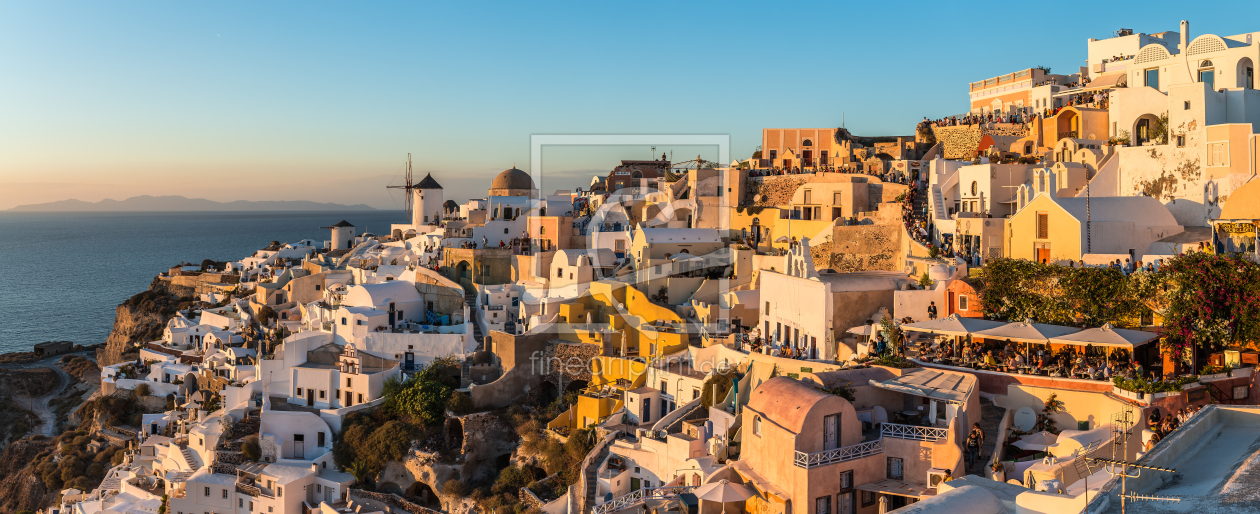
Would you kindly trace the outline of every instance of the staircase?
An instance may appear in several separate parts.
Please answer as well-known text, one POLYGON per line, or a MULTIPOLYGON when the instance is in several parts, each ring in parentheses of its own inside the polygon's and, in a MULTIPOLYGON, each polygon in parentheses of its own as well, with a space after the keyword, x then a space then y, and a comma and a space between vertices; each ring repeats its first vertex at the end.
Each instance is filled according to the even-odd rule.
POLYGON ((932 197, 932 207, 933 220, 938 220, 947 218, 944 203, 943 194, 940 185, 933 185, 931 189, 932 197))
POLYGON ((201 465, 196 457, 188 447, 184 445, 179 445, 178 447, 190 470, 195 471, 201 468, 201 465))
POLYGON ((480 325, 477 321, 479 313, 477 306, 476 291, 475 290, 466 290, 465 295, 465 299, 472 317, 473 333, 474 338, 478 345, 478 350, 484 350, 484 334, 482 333, 480 325))
POLYGON ((596 491, 598 490, 597 483, 598 463, 601 463, 609 455, 609 445, 604 445, 596 456, 591 462, 591 466, 584 470, 584 504, 586 508, 582 510, 589 512, 595 505, 595 501, 596 491))

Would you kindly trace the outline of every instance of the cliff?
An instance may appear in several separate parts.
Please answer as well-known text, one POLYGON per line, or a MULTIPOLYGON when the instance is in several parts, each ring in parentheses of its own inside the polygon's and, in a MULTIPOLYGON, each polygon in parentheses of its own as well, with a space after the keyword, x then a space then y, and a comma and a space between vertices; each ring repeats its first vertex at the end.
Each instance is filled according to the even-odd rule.
POLYGON ((116 318, 111 332, 103 348, 97 350, 97 361, 102 366, 115 364, 133 357, 137 349, 130 343, 153 341, 161 338, 166 323, 177 310, 182 302, 191 299, 178 297, 175 293, 188 293, 182 289, 173 292, 166 281, 155 277, 149 289, 130 298, 116 308, 116 318))
POLYGON ((38 455, 51 449, 54 445, 54 440, 46 438, 24 438, 9 445, 0 457, 0 512, 16 512, 24 510, 37 510, 51 505, 59 491, 50 491, 39 477, 34 468, 38 455))

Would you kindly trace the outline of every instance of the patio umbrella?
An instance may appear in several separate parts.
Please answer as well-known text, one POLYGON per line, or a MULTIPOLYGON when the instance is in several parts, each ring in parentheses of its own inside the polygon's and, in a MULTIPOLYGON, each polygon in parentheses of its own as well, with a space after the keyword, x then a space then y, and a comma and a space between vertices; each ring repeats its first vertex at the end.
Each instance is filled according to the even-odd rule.
POLYGON ((1020 440, 1013 443, 1012 445, 1024 450, 1043 451, 1050 446, 1056 443, 1058 436, 1054 434, 1044 431, 1022 436, 1020 440))
MULTIPOLYGON (((724 479, 717 482, 713 482, 698 487, 693 490, 693 494, 699 499, 703 501, 711 501, 725 504, 730 503, 744 501, 756 495, 751 489, 742 484, 734 484, 724 479)), ((723 511, 725 511, 725 505, 723 505, 723 511)))

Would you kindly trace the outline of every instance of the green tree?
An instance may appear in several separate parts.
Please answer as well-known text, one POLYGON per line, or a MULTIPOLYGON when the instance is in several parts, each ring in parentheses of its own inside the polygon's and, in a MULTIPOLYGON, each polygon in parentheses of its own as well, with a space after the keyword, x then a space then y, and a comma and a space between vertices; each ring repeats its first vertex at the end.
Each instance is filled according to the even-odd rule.
POLYGON ((438 382, 417 379, 413 379, 406 388, 399 392, 397 396, 397 406, 400 412, 414 416, 426 425, 436 425, 444 420, 444 409, 452 394, 450 388, 438 382))

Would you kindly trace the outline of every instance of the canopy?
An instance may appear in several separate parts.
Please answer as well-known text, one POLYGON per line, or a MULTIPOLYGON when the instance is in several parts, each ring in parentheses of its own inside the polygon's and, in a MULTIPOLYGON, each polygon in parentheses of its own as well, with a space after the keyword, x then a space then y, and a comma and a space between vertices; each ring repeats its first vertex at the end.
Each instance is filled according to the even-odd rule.
POLYGON ((700 500, 724 503, 737 502, 747 500, 756 494, 749 487, 742 484, 734 484, 724 479, 719 481, 706 484, 698 487, 693 490, 693 494, 700 500))
POLYGON ((1123 71, 1117 72, 1101 74, 1083 87, 1079 92, 1085 92, 1094 91, 1119 87, 1127 87, 1127 73, 1123 71))
POLYGON ((1119 329, 1113 328, 1109 323, 1101 327, 1089 329, 1061 336, 1049 338, 1049 342, 1056 344, 1087 345, 1132 348, 1151 342, 1159 337, 1157 333, 1137 330, 1119 329))
POLYGON ((1005 322, 987 320, 976 318, 959 317, 956 313, 948 317, 939 319, 901 325, 902 330, 924 332, 938 334, 959 336, 979 331, 995 328, 1005 324, 1005 322))
POLYGON ((863 336, 869 336, 876 332, 880 331, 880 327, 876 325, 865 325, 851 328, 846 332, 853 334, 863 336))
POLYGON ((874 482, 858 485, 857 489, 861 490, 914 498, 922 498, 932 495, 926 485, 927 484, 915 483, 889 479, 885 479, 874 482))
POLYGON ((1024 450, 1043 451, 1057 442, 1057 435, 1046 431, 1030 434, 1023 436, 1017 441, 1012 445, 1024 450))
POLYGON ((926 368, 919 368, 911 370, 903 370, 902 376, 882 381, 869 380, 869 385, 880 388, 957 404, 961 404, 966 401, 967 396, 977 383, 974 375, 958 373, 948 373, 926 368))
POLYGON ((1045 343, 1050 339, 1081 331, 1073 327, 1033 323, 1027 320, 1023 322, 1011 323, 990 329, 974 332, 972 336, 987 339, 1003 339, 1020 342, 1039 343, 1045 343))

